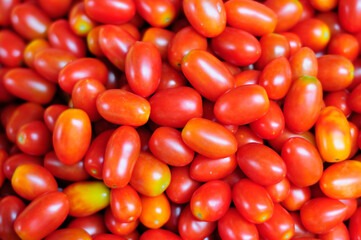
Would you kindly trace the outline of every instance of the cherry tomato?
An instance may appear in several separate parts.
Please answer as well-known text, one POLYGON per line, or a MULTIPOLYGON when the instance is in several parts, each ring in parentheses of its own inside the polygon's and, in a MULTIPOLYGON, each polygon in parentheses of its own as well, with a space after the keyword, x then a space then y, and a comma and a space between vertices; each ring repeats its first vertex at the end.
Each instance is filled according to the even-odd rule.
POLYGON ((84 230, 93 237, 95 235, 96 235, 108 232, 107 231, 104 221, 104 219, 103 215, 99 214, 95 214, 89 216, 76 218, 72 220, 71 221, 67 226, 67 228, 80 228, 84 230))
POLYGON ((160 239, 177 240, 182 240, 182 238, 177 235, 176 234, 166 230, 162 229, 150 229, 146 231, 140 236, 139 240, 156 240, 160 239))
POLYGON ((87 114, 83 111, 79 109, 67 109, 61 113, 56 122, 54 127, 53 138, 53 142, 54 150, 57 156, 61 162, 67 165, 71 165, 81 161, 85 154, 90 144, 91 138, 91 125, 90 120, 87 114))
POLYGON ((240 147, 237 152, 237 161, 239 166, 246 176, 256 183, 264 186, 275 184, 281 181, 286 175, 286 166, 282 158, 272 149, 262 144, 256 143, 249 143, 240 147))
POLYGON ((282 200, 286 199, 290 191, 290 185, 291 185, 288 179, 286 178, 284 178, 284 179, 277 183, 272 185, 265 186, 265 188, 267 192, 271 198, 274 203, 278 203, 284 201, 282 200))
POLYGON ((171 24, 175 18, 176 14, 176 10, 175 6, 171 0, 134 0, 137 12, 144 20, 148 22, 151 26, 156 27, 164 28, 171 24))
MULTIPOLYGON (((108 230, 112 233, 119 236, 119 235, 122 236, 129 234, 135 230, 139 224, 139 219, 136 220, 128 223, 125 223, 116 219, 112 213, 110 208, 107 208, 105 212, 104 217, 105 224, 108 230)), ((126 238, 121 238, 124 239, 126 238)))
POLYGON ((112 234, 102 233, 104 234, 98 234, 93 237, 93 240, 126 240, 125 238, 112 234))
POLYGON ((333 106, 339 108, 344 114, 347 118, 351 113, 352 111, 356 111, 353 109, 352 108, 352 104, 353 100, 351 98, 350 100, 350 95, 348 90, 344 89, 345 90, 336 91, 328 93, 324 98, 325 105, 328 106, 333 106))
POLYGON ((295 34, 291 32, 284 32, 279 34, 284 35, 282 36, 286 37, 286 38, 289 44, 290 48, 290 56, 292 56, 298 50, 302 47, 302 44, 300 38, 295 34))
POLYGON ((47 40, 43 39, 37 39, 33 40, 27 44, 24 50, 24 54, 23 55, 25 64, 29 67, 32 68, 34 68, 34 58, 37 53, 42 50, 48 48, 50 48, 50 45, 47 40))
POLYGON ((349 231, 351 239, 351 240, 355 240, 361 237, 361 228, 359 227, 361 223, 361 208, 360 206, 352 216, 349 223, 349 231))
POLYGON ((253 1, 249 0, 231 0, 226 2, 225 6, 227 17, 227 22, 230 26, 244 30, 256 36, 262 36, 271 33, 275 30, 277 22, 277 16, 275 12, 270 8, 258 2, 253 1))
POLYGON ((316 15, 315 17, 320 20, 327 24, 329 28, 331 35, 331 37, 333 37, 343 32, 344 32, 344 30, 341 26, 337 13, 333 11, 329 11, 331 12, 323 12, 316 15))
POLYGON ((18 216, 23 210, 25 207, 25 205, 21 199, 15 196, 6 196, 0 200, 0 236, 4 239, 15 240, 20 238, 18 236, 13 227, 14 222, 18 216))
POLYGON ((92 28, 87 35, 86 42, 87 40, 87 47, 89 51, 89 52, 98 57, 100 57, 104 56, 104 55, 100 47, 100 44, 98 40, 99 38, 99 33, 102 26, 97 26, 93 28, 92 28))
POLYGON ((65 15, 68 11, 69 10, 72 3, 72 0, 41 0, 37 1, 39 5, 45 13, 51 17, 56 19, 61 17, 65 15))
POLYGON ((155 229, 162 227, 169 219, 170 217, 170 204, 168 199, 164 193, 160 194, 161 195, 151 197, 147 196, 141 196, 141 199, 142 211, 140 216, 139 219, 142 224, 148 228, 155 229))
POLYGON ((292 75, 292 79, 295 80, 303 76, 304 75, 312 76, 313 77, 317 77, 318 71, 318 62, 315 54, 310 48, 306 47, 303 47, 298 50, 290 57, 289 61, 291 68, 292 75))
POLYGON ((146 29, 142 37, 142 41, 152 43, 158 50, 161 56, 162 60, 166 60, 168 56, 168 47, 175 35, 173 32, 166 29, 160 28, 151 27, 146 29))
POLYGON ((5 26, 10 25, 11 21, 11 17, 10 19, 12 9, 22 1, 20 0, 4 0, 0 1, 0 24, 1 26, 5 26))
POLYGON ((357 205, 357 199, 337 199, 341 202, 345 204, 347 208, 346 211, 346 215, 344 219, 344 220, 348 220, 356 211, 358 206, 357 207, 358 203, 357 205))
POLYGON ((137 192, 136 192, 131 186, 127 185, 122 188, 111 189, 110 196, 110 204, 111 210, 115 218, 116 218, 120 221, 125 222, 130 222, 136 220, 141 215, 142 209, 142 205, 141 200, 137 192))
POLYGON ((70 26, 72 30, 76 35, 81 36, 87 36, 91 29, 93 29, 97 24, 93 19, 88 16, 85 10, 85 7, 83 2, 79 2, 81 3, 74 4, 69 13, 69 20, 70 26))
POLYGON ((300 209, 304 204, 306 202, 311 199, 311 191, 309 187, 299 187, 292 184, 291 184, 289 193, 285 199, 281 203, 283 207, 289 211, 295 211, 300 210, 300 209))
POLYGON ((339 224, 327 233, 323 234, 321 234, 318 236, 321 240, 334 239, 338 238, 341 239, 349 239, 349 232, 345 224, 343 223, 341 223, 339 224))
POLYGON ((254 142, 257 143, 263 144, 263 139, 258 136, 251 130, 249 126, 245 125, 246 126, 240 126, 234 134, 236 138, 238 147, 239 147, 248 143, 254 142))
POLYGON ((42 165, 42 159, 38 157, 36 157, 21 153, 19 153, 8 157, 4 163, 3 164, 3 170, 4 174, 7 179, 11 180, 14 172, 18 166, 20 166, 24 164, 31 163, 35 164, 42 165))
POLYGON ((97 181, 78 181, 67 186, 63 191, 67 196, 69 200, 69 215, 76 217, 83 217, 91 215, 103 209, 109 205, 110 201, 110 190, 103 182, 97 181))
MULTIPOLYGON (((180 215, 184 207, 184 205, 173 203, 175 202, 170 201, 171 210, 171 214, 169 219, 165 225, 163 225, 163 228, 173 232, 176 233, 178 233, 178 224, 180 215)), ((168 197, 168 194, 167 195, 168 197)))
POLYGON ((59 229, 53 232, 47 236, 44 240, 50 240, 65 239, 69 239, 71 238, 79 240, 90 240, 92 239, 90 235, 84 230, 80 228, 66 228, 64 229, 59 229))
POLYGON ((33 200, 30 204, 26 206, 24 210, 19 214, 14 223, 14 228, 19 237, 23 239, 42 239, 55 230, 63 223, 67 216, 69 211, 69 202, 67 197, 64 193, 55 191, 43 194, 33 200))
POLYGON ((338 7, 338 11, 339 19, 341 24, 344 29, 350 32, 359 32, 361 29, 361 20, 360 15, 359 2, 356 0, 339 0, 338 7))
POLYGON ((328 46, 328 54, 331 54, 340 55, 350 60, 350 61, 354 61, 357 57, 359 53, 359 43, 356 38, 353 35, 345 33, 341 33, 331 38, 331 40, 328 46))
POLYGON ((336 0, 330 0, 326 1, 320 0, 310 0, 310 4, 317 10, 322 12, 326 12, 331 10, 337 6, 338 1, 336 0))
POLYGON ((23 54, 25 47, 25 43, 23 39, 12 31, 4 29, 0 31, 0 63, 8 67, 18 67, 22 64, 23 58, 23 54))
POLYGON ((59 104, 55 104, 48 106, 45 110, 43 116, 44 121, 46 125, 51 132, 53 132, 55 124, 56 121, 59 115, 68 108, 67 106, 59 104))

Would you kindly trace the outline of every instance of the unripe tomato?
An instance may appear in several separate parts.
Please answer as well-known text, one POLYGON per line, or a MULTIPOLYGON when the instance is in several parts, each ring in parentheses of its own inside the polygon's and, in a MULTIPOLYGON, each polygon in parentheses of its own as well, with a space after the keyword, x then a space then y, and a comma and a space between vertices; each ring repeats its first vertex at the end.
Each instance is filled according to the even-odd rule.
POLYGON ((3 0, 1 1, 0 2, 0 25, 3 26, 7 26, 11 23, 11 19, 10 18, 12 9, 22 1, 20 0, 3 0))

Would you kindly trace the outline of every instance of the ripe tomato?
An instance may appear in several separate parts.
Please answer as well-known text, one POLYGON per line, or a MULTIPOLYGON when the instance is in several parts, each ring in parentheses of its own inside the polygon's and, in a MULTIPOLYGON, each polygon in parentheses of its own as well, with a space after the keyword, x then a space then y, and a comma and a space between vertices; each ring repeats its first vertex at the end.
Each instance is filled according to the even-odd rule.
POLYGON ((318 62, 315 54, 310 48, 306 47, 303 47, 298 50, 290 57, 289 61, 291 68, 292 75, 292 79, 295 80, 303 76, 304 75, 312 76, 313 77, 317 77, 318 71, 318 62))
POLYGON ((18 67, 21 65, 23 58, 23 54, 25 47, 25 43, 23 39, 15 33, 9 30, 4 29, 0 31, 0 63, 8 67, 18 67))
POLYGON ((134 0, 136 7, 137 12, 144 20, 148 22, 151 26, 156 27, 164 28, 171 24, 174 20, 176 16, 177 8, 176 10, 175 6, 171 0, 134 0))
POLYGON ((289 32, 284 32, 279 34, 284 35, 282 36, 286 37, 286 38, 289 43, 290 47, 290 56, 291 56, 296 52, 302 47, 302 43, 300 39, 295 33, 289 32))
POLYGON ((306 202, 311 199, 311 191, 309 187, 299 187, 292 184, 291 184, 289 193, 285 199, 281 203, 283 207, 289 211, 298 211, 304 204, 306 202))
POLYGON ((91 240, 92 238, 86 231, 80 228, 67 228, 63 229, 59 229, 53 232, 47 236, 44 240, 50 240, 65 239, 69 239, 71 238, 79 240, 91 240))
POLYGON ((160 239, 175 240, 182 240, 182 238, 170 231, 162 229, 150 229, 146 231, 140 236, 139 240, 156 240, 160 239))
POLYGON ((361 18, 360 16, 359 1, 357 0, 339 0, 338 7, 338 11, 339 19, 341 24, 344 29, 350 32, 359 32, 361 29, 361 21, 360 23, 361 18))
POLYGON ((93 237, 93 240, 128 240, 124 238, 123 237, 112 234, 102 233, 104 234, 98 234, 93 237))
POLYGON ((359 43, 357 40, 357 38, 350 34, 345 33, 341 33, 331 38, 331 40, 328 46, 328 54, 333 54, 340 55, 344 57, 345 57, 351 61, 354 61, 357 57, 359 53, 359 43))
POLYGON ((19 238, 17 234, 14 229, 14 222, 18 216, 23 210, 25 207, 25 205, 21 199, 15 196, 6 196, 0 200, 0 236, 4 239, 14 240, 19 238))
POLYGON ((234 134, 236 138, 238 147, 239 147, 248 143, 254 142, 257 143, 263 144, 263 139, 258 136, 253 132, 249 126, 245 125, 244 126, 240 126, 234 134))
POLYGON ((79 36, 87 36, 87 35, 97 24, 93 19, 88 16, 85 10, 84 2, 80 2, 80 3, 73 5, 69 13, 69 20, 70 26, 74 33, 79 36))
POLYGON ((125 187, 119 188, 111 189, 110 196, 110 207, 114 217, 123 222, 130 222, 136 220, 141 215, 142 209, 142 205, 141 200, 137 192, 130 186, 126 185, 125 187))
POLYGON ((112 213, 110 208, 108 208, 105 210, 104 217, 104 221, 107 229, 112 233, 119 236, 119 235, 122 236, 129 234, 135 230, 138 227, 139 223, 139 219, 136 220, 128 223, 125 223, 116 219, 112 213))
POLYGON ((43 116, 44 121, 50 132, 53 132, 56 121, 60 114, 68 108, 67 106, 59 104, 55 104, 48 106, 45 110, 43 116))
POLYGON ((148 228, 155 229, 157 229, 161 227, 169 220, 170 216, 170 204, 168 199, 164 193, 160 194, 161 195, 151 197, 142 195, 141 198, 142 211, 140 215, 139 219, 142 224, 148 228))
POLYGON ((343 112, 346 117, 349 117, 352 111, 355 111, 355 109, 353 109, 353 105, 352 105, 354 101, 353 100, 350 96, 351 95, 347 89, 343 89, 345 90, 336 91, 328 93, 324 98, 325 105, 328 106, 334 106, 338 108, 343 112))
POLYGON ((20 0, 3 0, 1 1, 0 2, 0 25, 3 26, 7 26, 11 23, 11 19, 10 18, 12 9, 22 1, 20 0))
POLYGON ((318 236, 321 240, 334 239, 338 238, 341 239, 351 239, 348 237, 350 237, 348 229, 344 223, 341 223, 339 224, 327 233, 323 234, 319 234, 318 236))
POLYGON ((143 35, 141 40, 144 42, 148 42, 153 44, 158 50, 161 56, 162 60, 166 60, 168 57, 168 47, 170 44, 175 35, 175 33, 166 29, 160 28, 151 27, 146 29, 143 35))
POLYGON ((361 237, 361 228, 359 227, 361 223, 361 208, 360 206, 352 216, 349 223, 349 232, 352 240, 354 240, 361 237))
POLYGON ((18 166, 29 163, 35 164, 42 165, 43 162, 41 158, 32 156, 26 154, 20 153, 19 153, 8 157, 3 164, 3 172, 6 178, 10 180, 11 180, 14 172, 18 166))
POLYGON ((290 191, 290 185, 291 185, 288 179, 286 178, 285 178, 278 183, 271 185, 265 186, 265 188, 267 192, 271 198, 274 203, 278 203, 284 201, 282 200, 286 199, 290 191))
POLYGON ((65 15, 68 11, 72 3, 72 0, 39 0, 38 3, 42 10, 45 11, 46 14, 55 19, 59 18, 65 15))
POLYGON ((89 234, 92 236, 103 233, 106 233, 107 231, 104 221, 104 216, 100 214, 95 214, 88 216, 84 217, 74 218, 67 226, 67 228, 80 228, 84 230, 89 234))

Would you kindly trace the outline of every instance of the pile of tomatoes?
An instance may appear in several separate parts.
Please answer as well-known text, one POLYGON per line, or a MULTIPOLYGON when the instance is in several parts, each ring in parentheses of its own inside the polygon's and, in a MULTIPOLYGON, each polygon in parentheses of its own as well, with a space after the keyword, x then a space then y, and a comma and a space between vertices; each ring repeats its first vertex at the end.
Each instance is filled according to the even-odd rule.
POLYGON ((361 0, 88 0, 0 0, 0 239, 49 240, 217 240, 276 240, 297 239, 302 240, 361 239, 361 57, 361 0))

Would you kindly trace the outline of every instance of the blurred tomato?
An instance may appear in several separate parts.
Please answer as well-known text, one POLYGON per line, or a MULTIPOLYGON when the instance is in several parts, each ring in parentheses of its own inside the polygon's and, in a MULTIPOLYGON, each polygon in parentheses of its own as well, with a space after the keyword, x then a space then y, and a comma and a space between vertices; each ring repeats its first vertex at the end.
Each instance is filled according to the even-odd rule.
POLYGON ((80 228, 67 228, 63 229, 59 229, 53 232, 47 236, 44 240, 52 240, 63 239, 90 240, 92 239, 90 235, 84 230, 80 228))
POLYGON ((0 200, 0 236, 4 239, 12 240, 16 240, 20 238, 18 236, 14 229, 14 222, 18 216, 23 210, 25 207, 25 205, 21 199, 15 196, 6 196, 0 200))
POLYGON ((9 30, 4 29, 0 31, 0 63, 8 67, 17 67, 21 66, 23 59, 23 55, 25 47, 25 41, 19 36, 13 32, 9 30))

